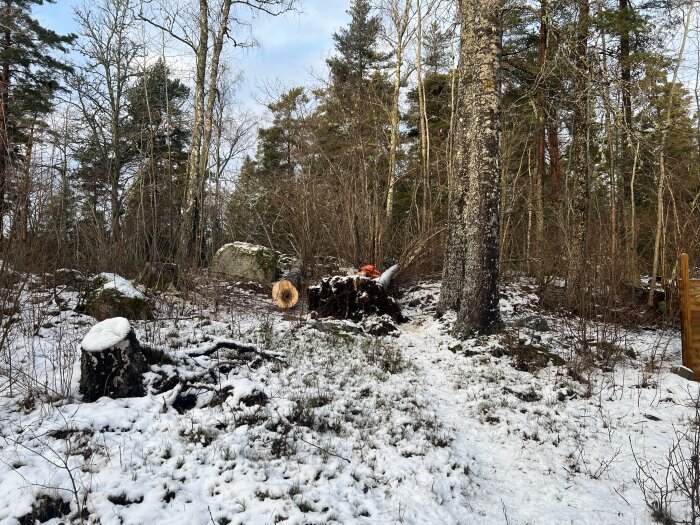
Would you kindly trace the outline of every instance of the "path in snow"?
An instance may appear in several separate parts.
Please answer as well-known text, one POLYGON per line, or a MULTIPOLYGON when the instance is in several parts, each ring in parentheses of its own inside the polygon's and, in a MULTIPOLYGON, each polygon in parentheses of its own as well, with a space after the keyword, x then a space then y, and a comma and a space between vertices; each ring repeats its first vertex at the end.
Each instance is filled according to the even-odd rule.
MULTIPOLYGON (((613 374, 614 378, 601 377, 593 390, 599 394, 587 399, 574 395, 558 400, 561 385, 573 383, 553 365, 534 374, 515 370, 508 358, 499 359, 488 353, 496 338, 461 343, 476 355, 448 350, 455 342, 445 332, 445 324, 426 314, 417 314, 403 328, 398 342, 407 357, 418 369, 416 374, 444 425, 455 430, 452 452, 465 464, 473 465, 473 511, 483 519, 482 523, 651 523, 641 492, 635 482, 636 466, 633 460, 630 439, 637 453, 663 454, 668 448, 670 426, 675 418, 682 419, 682 410, 677 403, 663 411, 663 419, 658 422, 649 421, 644 415, 658 405, 657 391, 626 387, 617 384, 619 374, 626 374, 634 379, 635 371, 622 370, 613 374)), ((667 389, 680 402, 682 385, 672 376, 664 376, 668 381, 667 389)), ((575 392, 575 384, 568 392, 575 392)))

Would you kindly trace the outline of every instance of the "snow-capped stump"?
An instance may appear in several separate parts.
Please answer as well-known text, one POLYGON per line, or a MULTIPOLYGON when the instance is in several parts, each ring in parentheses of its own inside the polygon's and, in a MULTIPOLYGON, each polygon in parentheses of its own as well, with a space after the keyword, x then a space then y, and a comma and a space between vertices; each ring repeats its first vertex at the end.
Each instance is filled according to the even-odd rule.
POLYGON ((269 284, 274 281, 277 273, 278 253, 263 246, 240 242, 234 242, 221 247, 214 256, 210 268, 211 272, 228 276, 269 284))
POLYGON ((85 401, 92 402, 103 396, 114 398, 143 396, 145 392, 142 381, 142 375, 147 369, 147 362, 135 334, 127 318, 117 317, 102 321, 91 328, 81 343, 81 373, 79 390, 85 401))
POLYGON ((309 310, 314 311, 321 317, 334 317, 338 319, 350 319, 358 321, 369 315, 387 315, 396 322, 400 322, 404 320, 399 306, 395 299, 389 296, 385 288, 377 280, 359 276, 336 276, 323 279, 320 284, 309 288, 309 310))
POLYGON ((123 317, 134 320, 153 319, 153 307, 150 301, 126 279, 114 273, 101 273, 92 279, 91 288, 87 296, 85 306, 85 312, 99 320, 103 320, 115 317, 123 317))

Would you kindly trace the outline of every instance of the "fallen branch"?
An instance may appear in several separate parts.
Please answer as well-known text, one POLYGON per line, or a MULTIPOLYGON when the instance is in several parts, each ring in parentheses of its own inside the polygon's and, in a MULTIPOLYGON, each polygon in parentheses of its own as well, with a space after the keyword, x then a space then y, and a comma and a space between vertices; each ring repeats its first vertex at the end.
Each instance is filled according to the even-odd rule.
POLYGON ((212 346, 202 347, 184 352, 185 356, 190 358, 203 357, 208 357, 223 349, 235 350, 241 353, 254 353, 263 357, 276 360, 285 364, 285 360, 280 357, 285 354, 265 352, 259 349, 256 345, 248 343, 243 343, 231 340, 222 340, 215 342, 212 346))

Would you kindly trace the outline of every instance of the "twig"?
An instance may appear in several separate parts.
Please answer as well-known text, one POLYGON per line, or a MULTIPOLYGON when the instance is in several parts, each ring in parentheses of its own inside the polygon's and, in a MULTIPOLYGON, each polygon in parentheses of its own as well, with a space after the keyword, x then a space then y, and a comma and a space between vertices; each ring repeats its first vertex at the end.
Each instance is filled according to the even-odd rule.
POLYGON ((336 457, 345 461, 349 463, 352 463, 349 459, 344 457, 320 446, 305 440, 304 438, 297 436, 295 431, 295 437, 299 439, 301 441, 330 455, 336 457))
POLYGON ((627 505, 631 507, 631 506, 628 500, 614 487, 613 486, 613 490, 624 500, 627 505))

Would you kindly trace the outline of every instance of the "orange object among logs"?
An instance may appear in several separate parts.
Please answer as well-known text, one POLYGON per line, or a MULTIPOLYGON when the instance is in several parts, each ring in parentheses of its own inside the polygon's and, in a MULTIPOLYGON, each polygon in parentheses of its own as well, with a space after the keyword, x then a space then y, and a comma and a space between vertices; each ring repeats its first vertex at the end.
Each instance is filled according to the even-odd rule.
POLYGON ((377 278, 381 276, 381 272, 380 272, 372 265, 365 265, 360 267, 360 271, 359 272, 360 274, 370 278, 377 278))

